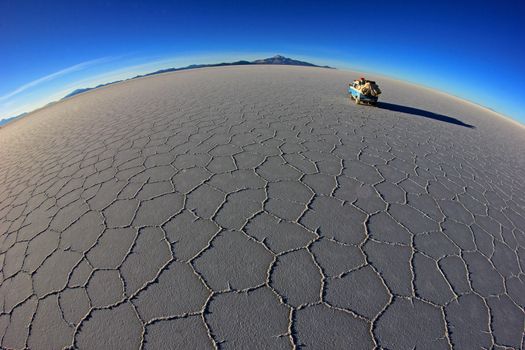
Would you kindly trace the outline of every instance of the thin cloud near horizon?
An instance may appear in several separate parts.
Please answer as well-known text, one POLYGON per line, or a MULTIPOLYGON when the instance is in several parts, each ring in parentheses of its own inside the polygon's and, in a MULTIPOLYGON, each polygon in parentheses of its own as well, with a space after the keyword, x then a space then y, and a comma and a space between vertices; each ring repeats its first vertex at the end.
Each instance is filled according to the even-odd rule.
POLYGON ((21 86, 14 90, 0 97, 0 101, 4 101, 9 99, 29 89, 39 85, 45 82, 47 82, 65 75, 71 73, 79 71, 95 65, 108 62, 115 58, 108 56, 100 58, 83 62, 66 68, 34 80, 21 86))

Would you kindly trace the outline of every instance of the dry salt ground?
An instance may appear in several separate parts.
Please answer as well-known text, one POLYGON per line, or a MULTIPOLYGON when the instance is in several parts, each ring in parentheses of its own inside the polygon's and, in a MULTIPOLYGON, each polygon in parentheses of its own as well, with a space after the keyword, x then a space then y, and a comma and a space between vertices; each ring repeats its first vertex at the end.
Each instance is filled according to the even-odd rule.
POLYGON ((376 78, 384 92, 379 107, 356 105, 346 96, 347 83, 359 74, 316 68, 273 66, 201 69, 154 76, 120 83, 77 96, 38 111, 0 129, 0 339, 2 348, 57 349, 67 347, 86 349, 180 348, 263 349, 375 349, 519 349, 524 347, 525 265, 525 128, 483 108, 434 91, 383 78, 376 78))

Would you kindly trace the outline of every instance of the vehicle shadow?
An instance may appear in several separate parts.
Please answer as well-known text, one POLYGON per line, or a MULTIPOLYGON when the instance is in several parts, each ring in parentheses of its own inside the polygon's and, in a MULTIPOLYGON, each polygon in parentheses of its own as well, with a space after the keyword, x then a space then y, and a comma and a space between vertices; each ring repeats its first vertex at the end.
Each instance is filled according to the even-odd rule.
POLYGON ((384 102, 378 102, 376 106, 379 108, 392 111, 410 114, 422 117, 436 120, 453 124, 469 128, 475 128, 475 126, 462 122, 462 121, 452 117, 412 107, 400 105, 384 102))

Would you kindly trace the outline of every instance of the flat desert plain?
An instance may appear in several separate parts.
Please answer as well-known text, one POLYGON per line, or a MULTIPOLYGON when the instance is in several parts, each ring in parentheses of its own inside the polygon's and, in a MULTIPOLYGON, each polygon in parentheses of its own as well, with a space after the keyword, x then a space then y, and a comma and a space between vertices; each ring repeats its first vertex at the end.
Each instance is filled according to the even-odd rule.
POLYGON ((57 349, 66 347, 85 349, 207 349, 373 349, 519 349, 524 347, 525 265, 525 128, 485 109, 438 92, 376 76, 383 91, 379 107, 356 105, 347 98, 347 83, 360 74, 319 68, 276 66, 252 66, 192 70, 137 79, 95 90, 49 106, 0 129, 0 340, 3 348, 57 349))

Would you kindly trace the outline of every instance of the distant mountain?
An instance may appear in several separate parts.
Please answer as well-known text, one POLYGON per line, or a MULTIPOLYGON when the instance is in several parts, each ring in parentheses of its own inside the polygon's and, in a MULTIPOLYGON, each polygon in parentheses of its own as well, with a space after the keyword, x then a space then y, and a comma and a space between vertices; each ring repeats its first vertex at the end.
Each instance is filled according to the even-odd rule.
POLYGON ((23 113, 16 116, 0 120, 0 128, 8 123, 13 121, 26 115, 28 113, 23 113))
POLYGON ((123 80, 119 80, 117 81, 116 81, 104 84, 101 84, 94 87, 89 88, 85 88, 77 89, 67 95, 62 98, 63 99, 85 92, 98 88, 109 85, 117 83, 123 80))
POLYGON ((92 87, 94 88, 85 88, 77 89, 75 90, 63 97, 63 99, 74 96, 75 95, 91 90, 97 87, 92 87))
MULTIPOLYGON (((259 65, 263 64, 274 65, 288 65, 303 66, 333 69, 333 67, 327 66, 319 66, 308 62, 296 60, 279 55, 273 56, 273 57, 251 61, 242 60, 233 62, 225 62, 213 64, 192 64, 187 66, 175 68, 168 68, 164 69, 141 75, 135 76, 127 80, 171 72, 193 69, 212 67, 232 66, 243 65, 259 65)), ((75 90, 63 98, 63 99, 101 87, 116 83, 123 80, 116 81, 100 85, 90 88, 83 88, 75 90)))
POLYGON ((202 68, 211 67, 234 66, 239 65, 258 65, 262 64, 277 65, 290 65, 301 66, 316 67, 323 68, 334 69, 333 67, 325 66, 319 66, 308 62, 296 60, 279 55, 273 56, 273 57, 251 61, 242 60, 233 62, 225 62, 213 64, 193 64, 188 66, 176 68, 169 68, 160 70, 142 75, 135 76, 131 79, 147 76, 183 70, 202 68))
POLYGON ((306 66, 313 67, 328 68, 332 68, 334 67, 326 66, 319 66, 308 62, 296 60, 279 55, 274 56, 269 58, 256 60, 251 62, 251 64, 264 64, 287 65, 306 66))

